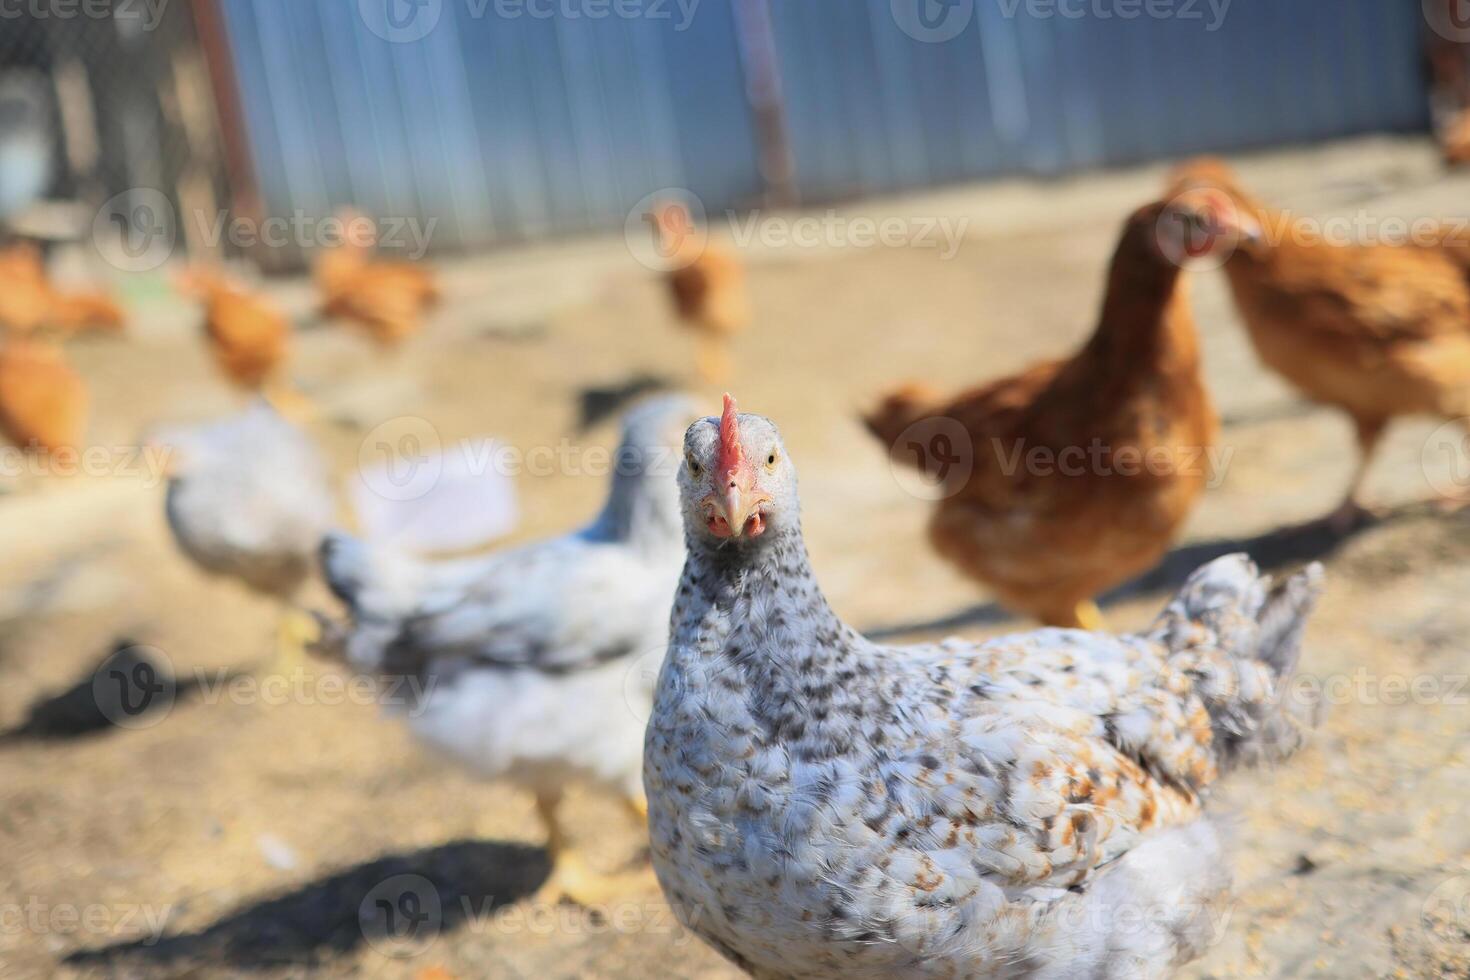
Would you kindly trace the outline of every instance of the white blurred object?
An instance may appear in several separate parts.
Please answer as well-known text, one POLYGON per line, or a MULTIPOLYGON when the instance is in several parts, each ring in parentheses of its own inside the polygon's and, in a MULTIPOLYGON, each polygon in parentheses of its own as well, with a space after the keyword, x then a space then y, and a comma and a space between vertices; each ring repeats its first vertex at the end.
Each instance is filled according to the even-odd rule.
POLYGON ((43 76, 32 71, 13 71, 0 76, 0 220, 7 219, 21 212, 41 198, 50 186, 52 177, 53 134, 49 119, 48 87, 43 76))
POLYGON ((315 568, 317 545, 334 524, 335 504, 326 463, 308 435, 260 400, 241 412, 206 424, 167 426, 155 431, 149 441, 165 450, 170 473, 165 505, 168 524, 181 551, 203 570, 235 579, 258 591, 289 601, 315 568))
POLYGON ((299 860, 293 848, 281 838, 273 834, 266 833, 258 836, 256 841, 259 852, 268 865, 277 870, 284 871, 294 870, 299 865, 299 860))
POLYGON ((498 443, 490 439, 465 440, 443 452, 428 454, 417 459, 417 465, 438 475, 428 482, 427 490, 408 499, 393 499, 403 494, 386 494, 377 489, 398 484, 400 461, 392 460, 360 469, 357 479, 350 481, 349 496, 363 536, 372 541, 412 553, 427 554, 474 550, 514 531, 519 517, 514 482, 495 467, 498 443))

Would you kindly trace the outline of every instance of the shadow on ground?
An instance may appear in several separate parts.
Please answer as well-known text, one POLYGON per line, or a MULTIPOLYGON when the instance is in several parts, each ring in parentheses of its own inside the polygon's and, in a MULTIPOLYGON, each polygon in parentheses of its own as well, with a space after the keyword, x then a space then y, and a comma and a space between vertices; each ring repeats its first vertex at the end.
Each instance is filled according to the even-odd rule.
MULTIPOLYGON (((1248 554, 1264 571, 1274 571, 1312 561, 1325 560, 1363 532, 1412 519, 1438 515, 1432 504, 1417 502, 1396 508, 1361 524, 1346 533, 1334 531, 1321 522, 1287 526, 1249 538, 1227 538, 1188 544, 1172 550, 1154 569, 1100 597, 1099 604, 1102 608, 1128 599, 1154 595, 1168 595, 1180 588, 1194 570, 1218 558, 1237 553, 1248 554)), ((873 640, 886 641, 912 634, 937 633, 1007 623, 1023 624, 1023 619, 996 603, 986 603, 931 620, 883 625, 864 631, 873 640)))
POLYGON ((199 678, 180 680, 148 647, 126 638, 115 641, 107 654, 65 691, 40 697, 29 706, 25 719, 13 728, 0 733, 0 747, 27 740, 59 741, 98 736, 157 722, 176 706, 188 701, 201 691, 203 684, 199 678))
POLYGON ((156 941, 135 941, 71 954, 66 961, 70 967, 152 973, 167 966, 170 972, 213 967, 231 971, 310 967, 335 954, 351 951, 366 942, 392 950, 424 943, 533 892, 550 870, 541 848, 493 842, 458 841, 405 854, 385 857, 307 884, 294 891, 250 905, 197 932, 168 936, 156 941))

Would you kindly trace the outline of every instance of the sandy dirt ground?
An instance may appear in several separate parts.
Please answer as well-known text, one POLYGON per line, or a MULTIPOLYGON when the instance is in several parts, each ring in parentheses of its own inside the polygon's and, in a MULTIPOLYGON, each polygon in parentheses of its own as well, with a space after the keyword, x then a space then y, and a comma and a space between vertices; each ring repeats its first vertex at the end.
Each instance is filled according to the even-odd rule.
MULTIPOLYGON (((343 698, 331 665, 272 662, 273 605, 196 573, 167 543, 160 488, 134 472, 102 477, 7 477, 0 503, 0 697, 0 767, 0 976, 735 977, 735 972, 674 923, 654 890, 602 909, 537 908, 524 901, 546 871, 531 800, 504 785, 479 782, 424 754, 366 698, 343 698), (87 677, 115 640, 127 636, 161 651, 180 677, 277 679, 281 685, 196 690, 149 726, 55 740, 14 735, 33 705, 87 677), (413 927, 387 929, 381 898, 413 927)), ((1444 517, 1417 503, 1453 473, 1430 441, 1434 422, 1396 425, 1369 484, 1387 519, 1342 541, 1295 527, 1334 505, 1352 465, 1349 426, 1338 414, 1307 405, 1256 365, 1216 273, 1193 276, 1193 295, 1230 461, 1164 566, 1104 603, 1116 629, 1143 627, 1186 572, 1213 555, 1244 549, 1283 571, 1316 557, 1327 562, 1329 588, 1308 634, 1304 670, 1328 690, 1332 708, 1313 746, 1286 766, 1233 778, 1212 802, 1234 839, 1239 895, 1206 958, 1182 971, 1188 978, 1470 977, 1470 686, 1470 516, 1444 517)), ((1158 191, 1161 168, 1051 183, 1014 182, 862 204, 843 214, 969 220, 961 248, 948 259, 936 248, 749 247, 756 326, 739 342, 732 385, 744 407, 779 420, 799 471, 814 566, 837 610, 857 626, 895 637, 986 636, 1021 627, 928 552, 921 535, 928 507, 904 490, 854 416, 885 384, 911 377, 957 387, 1069 349, 1091 329, 1112 239, 1124 213, 1158 191)), ((491 433, 522 447, 610 445, 612 425, 576 433, 578 392, 648 373, 688 381, 692 348, 673 328, 657 281, 612 236, 444 264, 451 301, 429 330, 393 357, 379 354, 348 332, 314 325, 304 281, 272 286, 303 324, 294 376, 326 412, 317 434, 346 481, 373 426, 400 415, 428 418, 445 441, 491 433)), ((125 449, 152 423, 217 415, 236 401, 211 372, 191 314, 148 279, 127 284, 139 321, 129 340, 78 342, 73 351, 94 392, 93 443, 125 449)), ((1466 212, 1470 179, 1443 176, 1426 143, 1369 140, 1242 160, 1243 177, 1264 196, 1309 215, 1384 218, 1466 212)), ((523 540, 568 527, 597 506, 602 480, 572 472, 519 475, 523 540)), ((571 828, 607 869, 638 862, 644 843, 619 805, 587 791, 570 797, 571 828)), ((712 412, 719 392, 690 385, 712 412)))

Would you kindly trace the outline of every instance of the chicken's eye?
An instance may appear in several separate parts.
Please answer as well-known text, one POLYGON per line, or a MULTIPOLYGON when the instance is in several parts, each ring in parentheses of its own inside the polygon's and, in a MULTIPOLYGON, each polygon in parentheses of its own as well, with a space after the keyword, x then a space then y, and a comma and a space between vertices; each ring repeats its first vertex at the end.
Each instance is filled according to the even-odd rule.
POLYGON ((773 470, 779 457, 776 450, 772 449, 769 453, 766 462, 766 466, 767 470, 773 470))
POLYGON ((701 468, 699 464, 692 455, 686 454, 686 464, 691 475, 697 478, 701 472, 701 468))

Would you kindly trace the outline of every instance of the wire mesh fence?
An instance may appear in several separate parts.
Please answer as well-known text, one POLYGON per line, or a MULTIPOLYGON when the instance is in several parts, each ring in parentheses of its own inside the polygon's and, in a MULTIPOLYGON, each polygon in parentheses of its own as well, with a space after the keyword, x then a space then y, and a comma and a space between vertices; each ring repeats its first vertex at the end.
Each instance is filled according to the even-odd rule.
MULTIPOLYGON (((136 245, 136 224, 186 213, 216 214, 228 206, 229 182, 210 68, 191 7, 182 0, 0 0, 0 224, 8 233, 51 242, 94 240, 103 253, 136 245)), ((185 247, 196 248, 208 243, 189 240, 188 227, 181 227, 185 247)))

